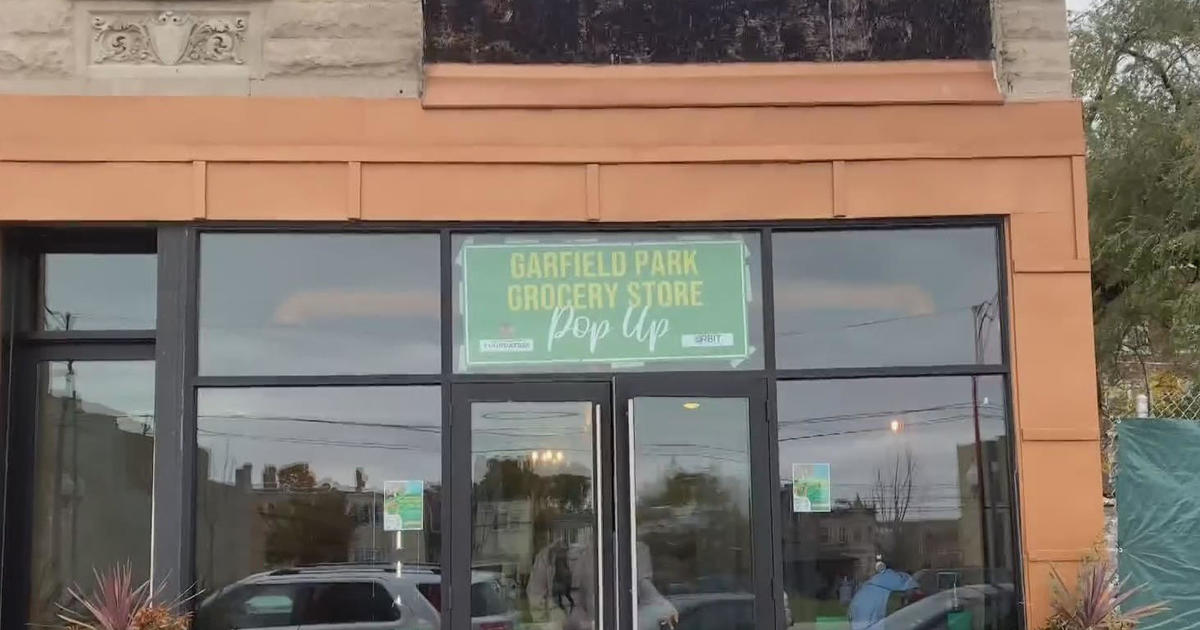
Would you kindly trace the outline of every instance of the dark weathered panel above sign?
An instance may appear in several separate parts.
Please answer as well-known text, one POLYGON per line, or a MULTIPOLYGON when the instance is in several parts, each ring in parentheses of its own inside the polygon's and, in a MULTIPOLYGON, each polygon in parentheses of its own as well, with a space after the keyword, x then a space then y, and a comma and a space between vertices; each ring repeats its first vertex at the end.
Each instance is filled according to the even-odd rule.
POLYGON ((986 59, 991 49, 989 0, 424 0, 427 61, 485 63, 593 63, 612 64, 762 61, 896 60, 901 59, 986 59))

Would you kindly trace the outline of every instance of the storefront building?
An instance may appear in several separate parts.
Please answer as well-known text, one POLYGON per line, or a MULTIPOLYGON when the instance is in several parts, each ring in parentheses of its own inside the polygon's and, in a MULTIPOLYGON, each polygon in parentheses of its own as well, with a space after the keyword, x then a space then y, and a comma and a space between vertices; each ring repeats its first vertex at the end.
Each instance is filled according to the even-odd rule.
POLYGON ((1047 615, 1050 565, 1069 571, 1099 538, 1102 514, 1080 105, 1070 99, 1063 4, 1049 1, 699 3, 321 2, 310 0, 164 2, 48 0, 0 4, 0 200, 4 318, 3 629, 54 623, 72 585, 90 588, 93 572, 126 563, 170 597, 194 592, 198 628, 346 627, 517 630, 703 628, 1034 627, 1047 615))

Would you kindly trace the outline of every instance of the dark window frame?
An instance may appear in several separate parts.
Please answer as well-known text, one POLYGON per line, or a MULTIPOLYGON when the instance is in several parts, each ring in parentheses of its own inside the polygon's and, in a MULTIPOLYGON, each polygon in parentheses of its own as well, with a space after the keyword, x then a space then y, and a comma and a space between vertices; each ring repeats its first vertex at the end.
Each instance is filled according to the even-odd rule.
MULTIPOLYGON (((4 295, 3 330, 4 397, 3 416, 0 420, 0 445, 5 463, 0 468, 0 486, 5 491, 0 524, 4 529, 0 544, 0 624, 24 623, 29 617, 32 569, 32 520, 37 398, 39 394, 38 364, 48 362, 156 361, 154 329, 40 331, 42 257, 46 254, 76 253, 97 254, 158 254, 154 229, 17 229, 3 237, 4 250, 2 259, 4 295)), ((157 401, 155 402, 156 456, 160 445, 157 401)), ((156 462, 152 492, 156 501, 160 492, 156 462)), ((153 566, 155 549, 150 544, 150 561, 153 566)))
MULTIPOLYGON (((766 432, 752 448, 767 455, 766 469, 778 471, 777 385, 778 381, 943 376, 1001 376, 1007 393, 1005 422, 1008 435, 1014 436, 1010 345, 1009 292, 1004 223, 1002 216, 913 219, 632 223, 592 224, 573 222, 490 222, 459 225, 429 222, 346 223, 342 222, 287 223, 269 222, 174 224, 131 229, 124 226, 63 229, 49 227, 6 234, 5 269, 6 331, 18 331, 6 337, 10 372, 20 376, 22 363, 14 361, 13 349, 32 344, 65 352, 98 353, 151 352, 156 359, 155 532, 153 552, 155 579, 165 582, 167 593, 186 593, 194 582, 196 395, 199 388, 366 386, 379 385, 429 385, 442 387, 443 481, 453 478, 457 446, 452 440, 451 411, 455 385, 474 383, 614 382, 641 376, 687 379, 731 372, 632 372, 475 374, 454 372, 452 293, 453 289, 452 240, 455 235, 505 232, 610 233, 627 232, 754 232, 760 240, 763 321, 763 368, 736 372, 742 378, 762 380, 766 388, 766 432), (440 238, 441 365, 438 373, 419 374, 198 376, 199 236, 210 233, 434 233, 440 238), (815 369, 777 369, 775 336, 773 235, 781 232, 895 230, 986 227, 995 231, 1001 350, 999 363, 815 369), (151 242, 158 255, 158 323, 155 331, 89 331, 58 340, 58 334, 34 333, 22 327, 17 305, 28 303, 31 286, 12 276, 25 249, 98 253, 143 248, 151 242)), ((768 563, 776 626, 782 627, 783 578, 780 557, 781 513, 775 500, 761 514, 771 526, 769 553, 756 553, 755 561, 768 563)), ((1016 508, 1020 485, 1012 439, 1006 454, 1010 467, 1006 502, 1012 534, 1018 625, 1024 627, 1020 530, 1016 508)), ((454 496, 443 501, 442 521, 447 529, 453 524, 454 496)), ((12 583, 27 580, 5 564, 5 594, 12 583)), ((443 567, 451 566, 448 544, 443 547, 443 567)), ((779 493, 778 475, 771 474, 771 493, 779 493)), ((452 591, 443 594, 445 605, 457 599, 452 591)), ((14 409, 12 392, 19 382, 10 386, 9 409, 14 409)), ((6 625, 11 611, 5 610, 1 619, 6 625)))

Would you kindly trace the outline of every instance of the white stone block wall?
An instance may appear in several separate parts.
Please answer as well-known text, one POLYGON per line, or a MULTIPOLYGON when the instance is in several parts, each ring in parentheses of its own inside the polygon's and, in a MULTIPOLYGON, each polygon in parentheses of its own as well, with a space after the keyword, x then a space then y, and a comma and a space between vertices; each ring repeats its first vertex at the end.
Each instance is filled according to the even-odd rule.
POLYGON ((418 93, 422 44, 421 0, 0 0, 0 93, 283 95, 386 97, 415 97, 418 93))
POLYGON ((1066 9, 1065 0, 993 0, 993 31, 995 43, 994 57, 999 84, 1008 99, 1020 101, 1039 100, 1060 100, 1072 97, 1066 9))
MULTIPOLYGON (((291 95, 385 97, 415 97, 419 92, 423 29, 420 0, 0 0, 0 93, 291 95)), ((1065 0, 994 0, 993 23, 997 80, 1011 100, 1051 100, 1071 97, 1065 0)))

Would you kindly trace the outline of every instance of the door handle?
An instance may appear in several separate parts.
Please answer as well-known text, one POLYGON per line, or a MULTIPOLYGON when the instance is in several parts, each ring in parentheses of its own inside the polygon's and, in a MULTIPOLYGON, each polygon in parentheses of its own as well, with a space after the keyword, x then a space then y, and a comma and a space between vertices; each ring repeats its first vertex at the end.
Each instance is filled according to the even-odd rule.
POLYGON ((636 500, 636 482, 634 422, 634 401, 631 397, 627 402, 627 427, 628 449, 627 453, 629 481, 628 485, 629 507, 629 533, 628 550, 630 561, 630 581, 631 609, 630 630, 638 630, 639 588, 640 581, 638 567, 636 500))
POLYGON ((594 486, 596 520, 594 533, 596 559, 595 568, 596 574, 594 598, 593 604, 597 621, 597 628, 604 630, 604 620, 605 598, 604 585, 606 580, 604 539, 605 535, 605 523, 604 512, 607 499, 605 492, 604 461, 602 445, 602 426, 601 405, 594 404, 593 424, 594 486))

